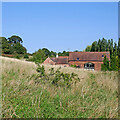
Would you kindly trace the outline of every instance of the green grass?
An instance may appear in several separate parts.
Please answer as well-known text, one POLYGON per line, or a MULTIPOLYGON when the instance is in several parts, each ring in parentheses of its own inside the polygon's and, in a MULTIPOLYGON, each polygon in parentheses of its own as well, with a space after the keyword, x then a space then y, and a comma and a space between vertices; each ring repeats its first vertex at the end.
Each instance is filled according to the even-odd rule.
MULTIPOLYGON (((54 85, 48 83, 50 82, 36 84, 35 82, 36 70, 36 66, 33 64, 31 64, 19 61, 15 61, 3 59, 3 63, 2 82, 2 117, 5 118, 117 118, 118 116, 117 112, 118 110, 118 101, 117 80, 118 80, 116 72, 92 72, 84 71, 85 72, 83 73, 87 75, 88 76, 83 78, 83 74, 81 74, 79 72, 83 72, 82 70, 76 72, 74 67, 75 72, 80 74, 79 77, 80 77, 80 82, 77 82, 74 86, 74 84, 69 88, 61 87, 57 87, 54 85)), ((71 69, 70 72, 73 68, 62 68, 62 71, 67 72, 66 69, 71 69)), ((48 67, 45 68, 48 69, 48 67)))

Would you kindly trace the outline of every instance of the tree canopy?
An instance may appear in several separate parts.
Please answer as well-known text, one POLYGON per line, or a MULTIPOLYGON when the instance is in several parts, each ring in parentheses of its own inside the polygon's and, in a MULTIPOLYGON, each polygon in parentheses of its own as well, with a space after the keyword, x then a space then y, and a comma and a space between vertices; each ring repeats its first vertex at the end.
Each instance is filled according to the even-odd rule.
POLYGON ((8 38, 2 37, 0 37, 1 45, 2 43, 1 47, 2 45, 2 54, 23 54, 27 52, 27 49, 22 45, 23 41, 21 37, 14 35, 8 38))

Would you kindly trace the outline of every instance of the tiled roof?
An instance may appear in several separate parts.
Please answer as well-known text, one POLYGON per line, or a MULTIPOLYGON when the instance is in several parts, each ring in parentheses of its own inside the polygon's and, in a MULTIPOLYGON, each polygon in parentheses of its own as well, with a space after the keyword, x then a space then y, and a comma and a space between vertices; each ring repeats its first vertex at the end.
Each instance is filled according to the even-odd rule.
POLYGON ((110 53, 108 52, 69 52, 69 60, 73 60, 77 61, 75 60, 82 61, 103 61, 104 58, 103 55, 107 55, 106 56, 110 62, 110 53))
POLYGON ((68 58, 61 58, 57 57, 59 58, 52 58, 50 59, 58 64, 68 64, 68 58))
POLYGON ((70 56, 57 56, 60 58, 68 58, 70 56))

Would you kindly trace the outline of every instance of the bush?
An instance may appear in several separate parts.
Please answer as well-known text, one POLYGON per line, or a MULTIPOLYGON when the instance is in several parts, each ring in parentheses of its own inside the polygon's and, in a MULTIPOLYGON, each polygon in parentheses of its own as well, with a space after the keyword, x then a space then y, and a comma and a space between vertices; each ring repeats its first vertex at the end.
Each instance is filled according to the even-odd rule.
POLYGON ((64 73, 60 71, 60 68, 55 71, 54 68, 49 69, 49 74, 47 74, 45 73, 45 69, 43 65, 41 67, 38 63, 38 66, 36 70, 38 73, 36 82, 39 83, 40 82, 44 82, 42 83, 46 82, 46 80, 50 83, 58 87, 58 86, 62 86, 61 85, 65 87, 66 85, 66 87, 70 87, 72 83, 76 83, 77 81, 81 81, 80 80, 77 74, 73 73, 69 74, 70 73, 64 73))
POLYGON ((75 65, 71 65, 71 67, 76 67, 74 68, 78 67, 75 65))
POLYGON ((24 58, 29 59, 29 57, 26 53, 24 56, 24 58))
POLYGON ((28 61, 34 62, 33 58, 30 58, 28 59, 25 60, 28 61))
POLYGON ((15 55, 15 58, 20 59, 20 56, 19 55, 15 55))

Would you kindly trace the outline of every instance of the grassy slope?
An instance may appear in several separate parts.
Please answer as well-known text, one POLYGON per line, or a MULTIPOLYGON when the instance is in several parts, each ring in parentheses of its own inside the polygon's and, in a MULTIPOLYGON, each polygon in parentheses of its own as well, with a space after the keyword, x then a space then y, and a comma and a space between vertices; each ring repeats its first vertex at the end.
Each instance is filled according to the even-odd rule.
MULTIPOLYGON (((69 88, 64 88, 56 87, 47 83, 43 85, 44 84, 35 84, 34 79, 34 74, 38 74, 36 72, 36 65, 33 63, 13 59, 9 58, 0 57, 1 60, 2 58, 2 102, 3 114, 2 112, 3 117, 7 117, 8 118, 12 117, 17 118, 29 118, 33 117, 38 118, 44 117, 45 118, 51 117, 55 118, 59 117, 64 118, 78 118, 76 117, 83 118, 113 118, 118 117, 117 111, 118 107, 118 99, 117 84, 118 80, 117 73, 113 72, 98 72, 86 71, 78 69, 65 67, 67 68, 62 67, 60 71, 71 73, 69 72, 74 72, 78 74, 80 78, 80 83, 79 81, 76 85, 72 85, 71 89, 69 88)), ((45 67, 47 72, 50 67, 54 67, 56 70, 58 66, 52 66, 46 65, 45 67)))

